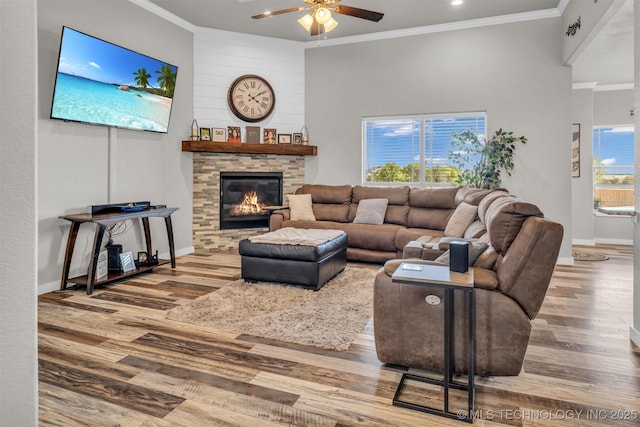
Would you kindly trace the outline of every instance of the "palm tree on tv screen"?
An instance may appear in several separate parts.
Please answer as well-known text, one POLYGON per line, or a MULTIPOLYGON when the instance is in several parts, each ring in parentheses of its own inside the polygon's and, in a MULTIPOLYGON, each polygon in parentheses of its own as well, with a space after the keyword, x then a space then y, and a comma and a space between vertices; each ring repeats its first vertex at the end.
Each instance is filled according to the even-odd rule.
POLYGON ((157 70, 156 73, 161 75, 156 79, 160 85, 160 87, 163 91, 165 96, 172 98, 174 92, 176 80, 176 73, 173 71, 171 66, 165 63, 158 72, 157 70))
POLYGON ((135 76, 135 80, 139 87, 146 88, 149 86, 149 80, 152 76, 147 72, 145 68, 142 68, 133 73, 135 76))

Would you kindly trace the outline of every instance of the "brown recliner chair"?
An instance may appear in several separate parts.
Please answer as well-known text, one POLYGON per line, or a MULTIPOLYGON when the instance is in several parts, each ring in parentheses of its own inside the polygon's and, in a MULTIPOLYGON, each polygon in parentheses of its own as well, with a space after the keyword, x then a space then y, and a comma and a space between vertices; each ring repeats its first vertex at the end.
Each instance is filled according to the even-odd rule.
MULTIPOLYGON (((486 376, 516 375, 520 373, 532 328, 532 321, 539 312, 555 266, 563 235, 562 225, 544 218, 536 206, 509 195, 480 203, 478 213, 480 219, 486 226, 490 243, 489 252, 495 250, 496 257, 492 266, 486 265, 486 257, 477 260, 489 268, 474 267, 475 319, 475 374, 486 376)), ((375 278, 374 295, 374 332, 377 355, 380 362, 427 370, 442 372, 444 368, 443 334, 444 304, 430 305, 425 302, 427 295, 436 295, 443 299, 444 293, 441 288, 393 283, 390 276, 403 260, 387 261, 375 278)), ((465 374, 467 370, 467 331, 468 319, 464 297, 461 292, 454 292, 453 372, 465 374)), ((426 260, 411 259, 412 263, 434 263, 426 260)))

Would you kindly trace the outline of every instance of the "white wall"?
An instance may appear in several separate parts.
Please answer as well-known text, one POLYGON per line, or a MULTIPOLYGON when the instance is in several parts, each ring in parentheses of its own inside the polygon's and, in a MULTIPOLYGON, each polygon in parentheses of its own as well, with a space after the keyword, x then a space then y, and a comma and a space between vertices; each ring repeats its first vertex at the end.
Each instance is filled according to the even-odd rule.
POLYGON ((309 49, 306 54, 306 113, 311 142, 319 147, 319 157, 307 160, 307 182, 337 184, 341 183, 358 184, 361 178, 361 120, 363 116, 374 116, 467 111, 487 111, 489 132, 493 132, 500 127, 528 137, 529 143, 516 147, 514 175, 504 179, 503 184, 515 194, 538 205, 546 216, 563 224, 565 228, 565 238, 560 257, 571 260, 571 197, 570 158, 571 126, 571 71, 561 63, 562 47, 558 40, 562 30, 560 17, 533 21, 353 44, 309 49))
POLYGON ((216 30, 197 28, 194 37, 194 114, 200 127, 214 127, 241 126, 242 140, 245 141, 245 126, 259 126, 262 128, 276 128, 279 133, 292 133, 300 131, 304 123, 304 84, 305 78, 304 55, 304 43, 216 30), (245 123, 231 113, 227 103, 228 88, 235 79, 243 74, 257 74, 268 80, 275 92, 276 104, 274 110, 268 118, 259 123, 245 123))
MULTIPOLYGON (((165 204, 180 209, 172 216, 176 250, 179 254, 192 251, 192 167, 191 154, 181 153, 181 141, 188 136, 193 114, 193 34, 125 0, 58 0, 54 1, 40 0, 38 4, 38 57, 39 91, 38 124, 39 128, 38 149, 39 162, 38 261, 40 291, 56 289, 59 283, 69 224, 57 216, 85 210, 89 205, 148 200, 155 204, 165 204), (49 120, 61 30, 64 25, 178 66, 177 81, 168 134, 134 131, 49 120)), ((90 226, 82 226, 72 265, 72 275, 85 274, 88 263, 88 251, 93 239, 90 226)), ((130 231, 115 241, 134 253, 143 247, 143 234, 138 223, 130 231)), ((163 221, 151 218, 153 247, 161 253, 168 253, 168 244, 163 221)))
POLYGON ((572 178, 572 216, 573 232, 572 239, 575 244, 585 244, 590 245, 595 244, 595 229, 593 209, 593 170, 592 165, 593 137, 592 133, 593 123, 593 92, 592 88, 573 90, 573 106, 572 110, 573 122, 580 124, 580 176, 572 178))
MULTIPOLYGON (((634 271, 633 294, 633 320, 630 329, 630 336, 635 345, 640 347, 640 258, 638 251, 634 251, 634 271)), ((634 121, 635 129, 635 153, 640 153, 640 49, 636 48, 634 54, 634 73, 635 77, 634 88, 634 107, 636 112, 634 121)), ((640 8, 636 0, 634 3, 634 42, 636 46, 640 46, 640 8)), ((635 161, 635 193, 640 195, 640 162, 635 161)), ((633 234, 634 246, 636 248, 640 247, 640 226, 635 224, 633 234)), ((640 212, 640 197, 635 197, 635 213, 640 212)))
POLYGON ((36 259, 37 161, 36 152, 38 127, 36 120, 37 98, 36 5, 35 0, 1 0, 0 5, 0 51, 2 55, 0 66, 0 165, 0 277, 0 373, 0 425, 10 427, 16 426, 29 427, 37 425, 38 396, 37 391, 37 270, 36 259))

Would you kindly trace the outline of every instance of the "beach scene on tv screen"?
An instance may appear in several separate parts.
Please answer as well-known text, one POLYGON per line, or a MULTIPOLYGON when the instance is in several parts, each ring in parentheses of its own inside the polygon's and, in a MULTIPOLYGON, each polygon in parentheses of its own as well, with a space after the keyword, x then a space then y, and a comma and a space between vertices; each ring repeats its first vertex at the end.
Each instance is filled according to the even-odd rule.
POLYGON ((51 116, 52 118, 132 129, 162 132, 167 132, 177 74, 177 67, 65 27, 63 31, 51 116))

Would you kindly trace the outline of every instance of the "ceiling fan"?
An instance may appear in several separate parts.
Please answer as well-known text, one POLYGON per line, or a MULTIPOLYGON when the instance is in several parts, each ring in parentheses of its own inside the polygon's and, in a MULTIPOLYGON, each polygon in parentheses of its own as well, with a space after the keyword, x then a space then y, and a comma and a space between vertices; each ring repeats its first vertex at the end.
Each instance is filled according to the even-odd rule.
POLYGON ((368 10, 344 5, 336 5, 342 0, 304 0, 305 6, 295 7, 274 11, 252 16, 253 19, 261 19, 287 13, 308 10, 311 11, 297 21, 313 36, 326 32, 330 32, 338 26, 338 22, 332 17, 331 12, 339 14, 351 16, 376 22, 380 21, 384 15, 383 13, 368 10))

